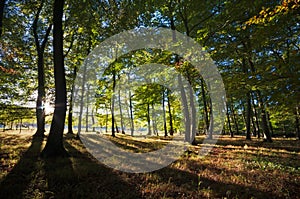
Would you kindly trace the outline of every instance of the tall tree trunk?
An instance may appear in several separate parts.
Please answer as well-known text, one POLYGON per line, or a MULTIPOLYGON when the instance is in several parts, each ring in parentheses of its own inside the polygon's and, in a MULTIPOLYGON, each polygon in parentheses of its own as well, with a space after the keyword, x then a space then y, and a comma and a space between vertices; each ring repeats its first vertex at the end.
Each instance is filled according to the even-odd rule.
POLYGON ((91 114, 92 124, 92 131, 95 132, 96 131, 95 128, 95 122, 94 113, 95 109, 93 107, 92 110, 91 114))
POLYGON ((45 84, 44 71, 44 66, 43 53, 38 52, 38 94, 36 104, 36 112, 37 126, 37 130, 34 136, 42 137, 44 136, 45 128, 45 89, 44 82, 45 84))
POLYGON ((257 135, 257 130, 255 129, 257 129, 253 114, 253 110, 251 113, 252 115, 251 120, 253 128, 253 136, 256 137, 257 135))
POLYGON ((246 115, 246 138, 247 140, 251 140, 251 102, 250 93, 249 91, 246 95, 247 104, 246 115))
POLYGON ((169 119, 170 131, 170 135, 173 136, 174 132, 173 123, 173 119, 171 109, 171 104, 170 99, 171 101, 170 96, 170 92, 168 89, 167 94, 167 102, 169 114, 169 119))
POLYGON ((121 128, 122 134, 125 134, 124 126, 123 115, 122 106, 121 102, 120 89, 118 91, 118 99, 120 112, 120 116, 121 128))
POLYGON ((158 136, 157 121, 155 111, 154 103, 152 102, 151 106, 152 112, 152 123, 153 135, 157 135, 158 136))
POLYGON ((163 119, 164 125, 163 123, 164 129, 164 136, 167 137, 168 136, 167 129, 166 117, 165 104, 165 91, 163 88, 162 99, 162 103, 163 115, 163 119))
MULTIPOLYGON (((87 67, 87 65, 85 64, 82 66, 84 67, 83 72, 82 83, 81 87, 80 102, 79 120, 78 123, 78 131, 76 137, 76 139, 80 139, 81 128, 82 124, 82 119, 84 103, 84 96, 86 95, 85 90, 87 67)), ((90 53, 92 44, 91 37, 89 37, 87 53, 87 56, 90 53)))
POLYGON ((299 116, 299 107, 296 107, 295 110, 295 126, 297 135, 299 140, 300 140, 300 131, 299 116))
POLYGON ((274 133, 272 124, 270 120, 270 114, 266 111, 267 118, 270 131, 271 136, 273 136, 274 133))
POLYGON ((150 111, 150 105, 151 104, 147 103, 147 121, 148 131, 148 135, 151 135, 152 134, 151 130, 151 126, 150 111))
POLYGON ((74 134, 73 131, 73 103, 74 94, 75 86, 75 79, 77 75, 77 67, 75 66, 73 70, 73 80, 72 84, 71 93, 69 104, 68 121, 68 130, 67 134, 74 134))
POLYGON ((270 132, 268 126, 266 111, 264 105, 264 103, 259 90, 258 89, 258 94, 257 92, 259 104, 261 111, 262 128, 263 129, 264 137, 264 141, 272 142, 272 140, 270 132))
POLYGON ((112 125, 111 127, 112 131, 112 136, 115 137, 115 123, 114 110, 114 106, 115 102, 114 95, 116 84, 116 73, 117 72, 113 71, 113 91, 111 103, 111 109, 112 121, 111 119, 112 125))
POLYGON ((84 63, 84 68, 82 82, 81 88, 80 101, 79 119, 78 124, 78 131, 76 137, 78 140, 80 137, 80 136, 82 125, 82 119, 84 103, 85 87, 86 73, 87 67, 84 63))
POLYGON ((38 60, 37 65, 38 63, 38 94, 36 104, 36 112, 37 126, 37 130, 34 136, 42 137, 44 136, 45 128, 45 100, 46 102, 45 95, 45 83, 44 62, 44 53, 47 42, 52 28, 52 24, 49 25, 46 31, 45 35, 41 44, 39 40, 37 31, 38 27, 38 22, 40 14, 41 11, 43 7, 44 1, 42 1, 39 7, 33 23, 33 29, 35 44, 37 52, 38 60))
POLYGON ((254 97, 254 93, 252 93, 252 102, 253 110, 255 118, 255 121, 257 129, 257 136, 258 138, 262 137, 260 135, 260 130, 259 119, 257 111, 257 106, 255 104, 254 97))
POLYGON ((197 127, 197 122, 195 121, 197 121, 196 117, 197 117, 195 105, 194 100, 194 95, 192 87, 192 81, 189 81, 190 84, 189 89, 190 104, 191 114, 191 132, 190 143, 194 145, 196 144, 196 140, 195 139, 197 127))
POLYGON ((89 120, 88 122, 89 118, 89 96, 88 98, 90 90, 90 86, 88 83, 87 88, 86 97, 87 95, 86 102, 86 132, 89 132, 89 120))
POLYGON ((234 134, 231 127, 230 119, 229 110, 229 106, 227 106, 227 111, 226 112, 228 125, 231 138, 232 137, 234 137, 234 134))
POLYGON ((209 120, 208 115, 207 104, 205 92, 204 85, 204 80, 201 80, 201 90, 203 103, 204 109, 204 117, 205 121, 204 119, 205 125, 205 131, 206 135, 208 133, 209 125, 209 120))
POLYGON ((0 3, 0 38, 1 38, 3 31, 3 25, 4 11, 5 4, 6 0, 2 0, 0 3))
POLYGON ((214 122, 213 113, 211 100, 209 100, 210 107, 209 114, 209 119, 210 117, 209 124, 208 134, 207 138, 209 139, 213 139, 213 132, 214 122))
POLYGON ((189 113, 188 104, 187 100, 186 93, 182 85, 182 79, 180 74, 178 74, 178 83, 180 87, 181 100, 183 108, 184 117, 185 129, 185 140, 186 142, 190 142, 190 133, 191 129, 190 122, 191 124, 189 113))
POLYGON ((134 125, 133 110, 132 98, 133 96, 131 95, 131 91, 129 91, 129 102, 130 116, 131 133, 131 136, 135 135, 134 134, 134 125))
MULTIPOLYGON (((181 103, 182 101, 183 110, 185 125, 185 140, 186 142, 190 142, 190 119, 189 115, 188 104, 186 94, 184 89, 182 85, 182 79, 180 74, 178 74, 178 83, 180 87, 181 103)), ((173 17, 171 12, 170 21, 171 29, 175 31, 172 32, 172 41, 175 42, 177 41, 176 34, 175 29, 176 31, 174 16, 173 17)), ((181 64, 178 56, 176 56, 176 64, 178 68, 182 67, 180 66, 181 64)), ((170 5, 172 2, 173 1, 170 1, 170 5)))
POLYGON ((105 131, 107 134, 108 130, 108 108, 105 102, 106 117, 105 124, 105 131))
POLYGON ((53 38, 54 63, 55 92, 55 107, 49 135, 47 141, 46 145, 41 154, 44 157, 67 156, 68 154, 65 149, 63 143, 63 137, 64 127, 66 112, 66 84, 64 64, 63 53, 63 37, 62 20, 63 14, 64 0, 54 0, 53 17, 53 21, 54 25, 53 38))
POLYGON ((232 104, 231 103, 230 108, 232 113, 235 126, 236 132, 238 135, 239 133, 239 127, 238 122, 235 111, 234 112, 234 108, 232 104))

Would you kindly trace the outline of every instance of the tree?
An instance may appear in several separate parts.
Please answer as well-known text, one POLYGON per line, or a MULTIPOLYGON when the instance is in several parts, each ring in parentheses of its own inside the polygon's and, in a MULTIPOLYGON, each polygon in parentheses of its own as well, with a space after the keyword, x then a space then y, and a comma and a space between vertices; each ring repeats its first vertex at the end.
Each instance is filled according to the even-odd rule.
POLYGON ((53 40, 54 62, 54 66, 55 88, 55 105, 54 114, 52 120, 50 131, 45 148, 43 150, 41 155, 44 157, 67 156, 68 154, 65 149, 63 143, 63 137, 64 127, 66 112, 66 85, 64 64, 63 47, 63 37, 62 20, 63 14, 64 0, 55 0, 53 10, 53 23, 54 27, 53 32, 53 40))
POLYGON ((40 44, 38 32, 38 22, 40 14, 44 4, 44 0, 42 0, 35 17, 33 24, 33 30, 35 43, 37 52, 38 60, 37 62, 38 66, 38 94, 36 102, 36 110, 37 126, 37 130, 35 134, 35 136, 39 136, 43 137, 45 129, 44 130, 45 122, 45 82, 44 61, 44 53, 45 49, 49 36, 50 32, 52 28, 52 24, 51 23, 49 24, 44 37, 41 43, 42 44, 40 44))

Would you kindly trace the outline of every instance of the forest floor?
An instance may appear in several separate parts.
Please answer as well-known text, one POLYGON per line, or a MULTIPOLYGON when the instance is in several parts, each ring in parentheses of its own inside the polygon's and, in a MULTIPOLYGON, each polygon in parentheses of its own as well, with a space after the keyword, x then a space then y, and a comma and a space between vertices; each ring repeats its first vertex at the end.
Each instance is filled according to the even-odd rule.
MULTIPOLYGON (((292 138, 274 138, 274 143, 266 143, 254 138, 250 141, 246 141, 245 137, 239 136, 232 138, 225 136, 221 137, 213 149, 204 157, 198 156, 198 151, 202 146, 203 136, 197 137, 197 146, 192 146, 176 161, 164 168, 153 172, 136 174, 123 172, 112 169, 102 164, 89 153, 80 141, 71 136, 65 136, 64 144, 70 155, 70 158, 58 158, 40 159, 39 154, 44 145, 46 140, 32 140, 33 131, 26 132, 9 131, 0 133, 0 198, 98 198, 205 198, 300 198, 300 141, 292 138)), ((159 137, 142 140, 133 139, 129 136, 117 134, 117 138, 110 138, 114 143, 128 150, 139 152, 151 151, 161 147, 163 143, 169 140, 159 137)))

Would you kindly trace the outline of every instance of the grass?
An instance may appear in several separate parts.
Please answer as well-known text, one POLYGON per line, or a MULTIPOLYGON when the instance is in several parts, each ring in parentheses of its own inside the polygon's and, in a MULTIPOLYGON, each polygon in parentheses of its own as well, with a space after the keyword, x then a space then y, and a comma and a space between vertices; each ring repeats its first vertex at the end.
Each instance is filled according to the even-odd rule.
MULTIPOLYGON (((30 132, 20 134, 13 131, 0 133, 0 198, 294 198, 299 198, 300 184, 300 141, 295 139, 274 138, 274 143, 265 143, 259 140, 246 141, 244 137, 230 138, 226 136, 219 139, 216 145, 207 156, 199 157, 198 152, 202 145, 203 137, 197 137, 198 145, 189 147, 188 152, 184 153, 181 158, 165 168, 148 173, 136 174, 122 172, 106 167, 90 155, 80 141, 70 137, 65 137, 65 146, 71 156, 67 158, 41 159, 39 153, 45 144, 45 140, 32 140, 30 132)), ((163 147, 169 140, 157 137, 146 139, 134 139, 129 136, 117 134, 116 138, 109 137, 116 145, 132 152, 148 152, 163 147)))

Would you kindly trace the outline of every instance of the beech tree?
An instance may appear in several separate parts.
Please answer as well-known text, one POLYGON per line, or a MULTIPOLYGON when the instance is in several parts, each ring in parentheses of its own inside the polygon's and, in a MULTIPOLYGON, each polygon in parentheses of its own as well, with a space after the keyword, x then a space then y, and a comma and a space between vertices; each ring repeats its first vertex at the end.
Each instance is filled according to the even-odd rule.
POLYGON ((45 82, 44 61, 44 53, 47 42, 52 28, 52 24, 50 23, 47 28, 44 37, 40 43, 40 41, 38 31, 38 21, 42 10, 44 5, 44 0, 42 0, 40 5, 38 8, 33 24, 33 31, 35 43, 37 54, 38 59, 37 63, 38 67, 38 94, 36 104, 36 110, 37 126, 37 130, 35 136, 44 136, 45 126, 45 82))
POLYGON ((66 84, 64 64, 63 47, 63 37, 62 20, 63 14, 64 0, 55 0, 53 10, 53 49, 54 67, 55 89, 55 107, 50 130, 46 145, 42 152, 42 157, 67 156, 68 154, 64 147, 63 142, 63 135, 65 122, 66 112, 66 102, 67 98, 66 93, 66 84))

